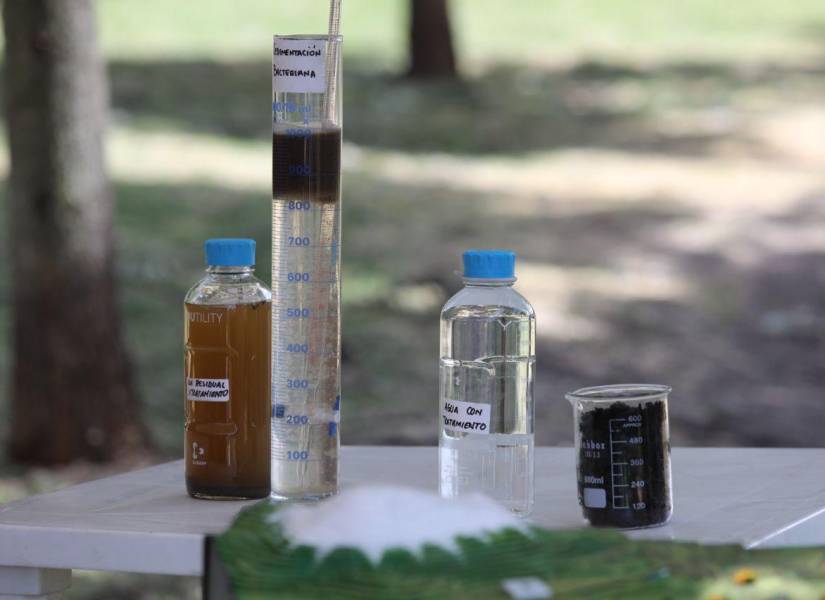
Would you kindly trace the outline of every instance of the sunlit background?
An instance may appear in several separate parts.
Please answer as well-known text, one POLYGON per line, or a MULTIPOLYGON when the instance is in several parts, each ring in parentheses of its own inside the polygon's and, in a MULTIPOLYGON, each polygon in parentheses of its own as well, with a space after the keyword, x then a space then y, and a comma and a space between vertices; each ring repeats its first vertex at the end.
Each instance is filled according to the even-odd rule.
MULTIPOLYGON (((825 4, 820 0, 725 2, 702 0, 678 3, 647 0, 448 0, 460 77, 426 82, 407 78, 407 1, 344 0, 343 393, 342 435, 344 444, 436 444, 438 313, 443 302, 460 287, 459 254, 469 247, 508 247, 518 252, 517 287, 536 307, 538 328, 536 402, 539 445, 571 444, 571 413, 562 396, 566 390, 603 383, 646 382, 671 384, 671 428, 677 445, 823 446, 825 358, 825 4)), ((247 236, 258 239, 258 275, 269 282, 270 182, 270 37, 272 33, 324 32, 326 2, 172 2, 157 0, 108 0, 97 3, 113 105, 106 149, 118 199, 115 220, 120 303, 146 422, 157 446, 156 462, 182 455, 182 297, 202 272, 202 241, 208 237, 247 236)), ((0 502, 99 474, 102 468, 82 465, 54 472, 6 467, 0 480, 0 502)), ((114 584, 119 598, 177 597, 194 592, 195 582, 159 583, 152 597, 121 580, 82 578, 69 598, 111 597, 114 584)), ((6 415, 10 286, 6 249, 0 247, 0 414, 6 415)), ((9 170, 5 138, 0 150, 0 175, 9 170)))

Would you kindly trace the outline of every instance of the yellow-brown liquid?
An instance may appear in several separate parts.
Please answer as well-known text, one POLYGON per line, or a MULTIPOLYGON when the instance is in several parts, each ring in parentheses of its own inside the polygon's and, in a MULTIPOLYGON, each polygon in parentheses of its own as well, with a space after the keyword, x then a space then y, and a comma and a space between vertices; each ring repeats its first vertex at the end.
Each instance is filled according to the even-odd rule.
POLYGON ((270 494, 270 458, 271 302, 224 306, 185 304, 185 471, 187 490, 191 496, 204 498, 260 498, 270 494), (217 381, 218 390, 205 392, 206 398, 196 400, 190 398, 198 395, 197 386, 206 385, 203 380, 217 381))

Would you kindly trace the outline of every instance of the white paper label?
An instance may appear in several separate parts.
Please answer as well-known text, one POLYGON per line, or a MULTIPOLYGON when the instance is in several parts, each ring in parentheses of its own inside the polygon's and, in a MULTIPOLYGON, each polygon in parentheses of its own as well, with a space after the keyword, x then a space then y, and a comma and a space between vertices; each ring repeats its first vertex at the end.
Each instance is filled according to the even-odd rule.
POLYGON ((489 434, 491 404, 475 403, 450 400, 442 400, 442 421, 445 430, 457 432, 489 434))
POLYGON ((602 488, 597 488, 585 487, 583 490, 583 502, 585 507, 590 508, 606 508, 607 505, 606 490, 602 488))
POLYGON ((315 40, 287 39, 275 38, 273 49, 273 90, 277 92, 321 93, 326 90, 326 71, 325 56, 326 42, 315 40))
POLYGON ((194 401, 219 402, 228 402, 230 397, 229 379, 215 379, 187 378, 187 401, 194 401))

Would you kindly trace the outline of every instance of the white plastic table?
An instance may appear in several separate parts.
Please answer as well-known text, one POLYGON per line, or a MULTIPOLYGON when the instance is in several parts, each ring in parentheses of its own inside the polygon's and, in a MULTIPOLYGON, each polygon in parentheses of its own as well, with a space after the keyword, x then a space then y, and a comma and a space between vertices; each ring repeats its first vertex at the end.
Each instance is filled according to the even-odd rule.
MULTIPOLYGON (((203 575, 205 535, 222 532, 247 502, 210 502, 190 499, 185 493, 181 460, 16 501, 0 507, 0 600, 15 598, 59 598, 71 581, 71 569, 138 572, 178 575, 203 575)), ((673 453, 675 513, 669 526, 628 533, 633 537, 721 543, 737 543, 751 547, 825 543, 825 449, 675 449, 673 453)), ((344 447, 342 458, 342 486, 371 482, 402 484, 435 490, 437 486, 437 449, 424 447, 344 447)), ((583 526, 576 497, 573 449, 569 448, 537 448, 536 453, 536 498, 532 522, 557 529, 583 526)))

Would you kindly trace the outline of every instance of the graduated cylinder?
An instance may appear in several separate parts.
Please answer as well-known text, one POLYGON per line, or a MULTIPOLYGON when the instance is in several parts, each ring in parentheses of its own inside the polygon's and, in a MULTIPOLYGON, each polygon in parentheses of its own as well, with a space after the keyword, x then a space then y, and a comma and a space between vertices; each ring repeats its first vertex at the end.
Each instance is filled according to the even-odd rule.
POLYGON ((272 321, 272 495, 281 498, 318 498, 334 494, 338 489, 340 436, 340 294, 341 166, 340 37, 302 36, 275 36, 273 47, 273 106, 272 283, 273 312, 272 321))

